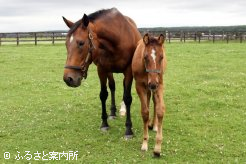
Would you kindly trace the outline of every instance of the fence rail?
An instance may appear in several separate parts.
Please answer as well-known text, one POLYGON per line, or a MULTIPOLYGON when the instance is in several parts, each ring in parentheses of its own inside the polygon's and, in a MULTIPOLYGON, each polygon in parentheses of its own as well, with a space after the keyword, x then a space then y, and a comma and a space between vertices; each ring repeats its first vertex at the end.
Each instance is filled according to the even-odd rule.
MULTIPOLYGON (((166 40, 168 43, 175 42, 196 42, 200 43, 206 41, 212 42, 214 43, 220 41, 227 43, 234 42, 242 43, 245 42, 246 38, 246 31, 235 32, 231 31, 224 32, 218 31, 140 31, 142 35, 145 33, 149 33, 153 35, 157 36, 161 33, 165 35, 166 36, 166 40)), ((60 31, 58 32, 30 32, 8 33, 0 33, 0 46, 6 44, 14 44, 19 45, 23 43, 24 44, 36 44, 34 45, 46 43, 51 44, 60 43, 64 43, 66 39, 67 31, 60 31)))

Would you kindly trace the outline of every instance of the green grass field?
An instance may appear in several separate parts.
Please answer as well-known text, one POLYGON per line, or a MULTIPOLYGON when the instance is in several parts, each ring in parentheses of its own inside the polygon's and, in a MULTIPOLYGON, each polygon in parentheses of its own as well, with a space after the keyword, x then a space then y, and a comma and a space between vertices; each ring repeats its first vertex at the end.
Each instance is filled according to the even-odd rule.
MULTIPOLYGON (((221 43, 213 44, 205 43, 201 44, 195 43, 173 43, 166 44, 168 63, 167 71, 165 75, 165 100, 167 111, 164 119, 162 153, 160 159, 153 158, 152 152, 154 145, 155 133, 150 131, 149 152, 140 152, 142 137, 142 121, 139 101, 134 86, 132 90, 133 98, 133 103, 131 108, 134 134, 134 138, 126 141, 124 137, 125 125, 125 118, 118 117, 114 120, 109 120, 110 128, 109 132, 101 132, 99 128, 101 121, 101 109, 99 95, 99 82, 94 64, 90 67, 88 77, 81 87, 75 89, 67 87, 63 81, 63 68, 66 58, 66 50, 64 44, 58 45, 22 45, 18 46, 10 45, 0 46, 0 65, 1 69, 0 80, 0 163, 13 163, 19 161, 20 163, 39 162, 34 159, 41 161, 50 157, 49 152, 66 153, 78 151, 77 161, 70 159, 70 163, 78 162, 83 163, 186 163, 246 163, 246 56, 246 45, 237 43, 221 43), (11 157, 4 156, 4 152, 9 152, 11 157), (37 152, 42 154, 38 158, 37 152)), ((116 101, 119 107, 122 97, 122 74, 115 74, 116 84, 116 101)), ((67 163, 66 158, 62 156, 59 162, 67 163)), ((110 105, 110 98, 107 102, 108 110, 110 105)))

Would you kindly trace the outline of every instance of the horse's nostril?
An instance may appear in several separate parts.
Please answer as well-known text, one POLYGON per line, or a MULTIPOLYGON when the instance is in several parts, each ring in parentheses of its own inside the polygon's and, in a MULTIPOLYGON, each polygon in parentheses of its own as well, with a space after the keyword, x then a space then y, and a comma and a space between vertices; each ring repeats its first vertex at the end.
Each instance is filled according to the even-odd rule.
POLYGON ((65 75, 64 78, 63 77, 65 83, 70 87, 76 87, 80 86, 81 82, 81 77, 76 77, 75 75, 75 77, 72 75, 65 75))
POLYGON ((70 77, 68 77, 67 80, 70 84, 71 83, 73 82, 73 79, 70 77))

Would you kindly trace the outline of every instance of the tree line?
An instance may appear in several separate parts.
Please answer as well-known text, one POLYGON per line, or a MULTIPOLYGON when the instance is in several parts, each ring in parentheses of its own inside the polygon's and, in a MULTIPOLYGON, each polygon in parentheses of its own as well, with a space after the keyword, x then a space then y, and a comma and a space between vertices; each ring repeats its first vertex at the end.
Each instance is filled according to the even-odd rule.
POLYGON ((173 27, 163 27, 147 28, 139 28, 140 31, 181 31, 185 32, 192 31, 203 31, 210 32, 208 31, 225 32, 245 32, 246 30, 246 25, 239 25, 237 26, 195 26, 173 27))

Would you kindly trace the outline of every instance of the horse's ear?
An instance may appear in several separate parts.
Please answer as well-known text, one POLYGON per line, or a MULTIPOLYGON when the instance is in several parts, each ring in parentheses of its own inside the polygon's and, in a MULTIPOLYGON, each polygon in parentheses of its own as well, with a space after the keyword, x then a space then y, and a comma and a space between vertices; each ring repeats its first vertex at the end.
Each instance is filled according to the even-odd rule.
POLYGON ((149 42, 149 36, 147 32, 143 37, 143 40, 146 46, 149 42))
POLYGON ((165 38, 163 34, 160 34, 159 38, 158 39, 159 44, 163 44, 165 40, 165 38))
POLYGON ((63 18, 63 19, 67 26, 70 28, 74 25, 74 23, 68 20, 64 17, 63 18))
POLYGON ((87 15, 85 13, 82 19, 82 27, 87 27, 89 23, 89 19, 87 15))

